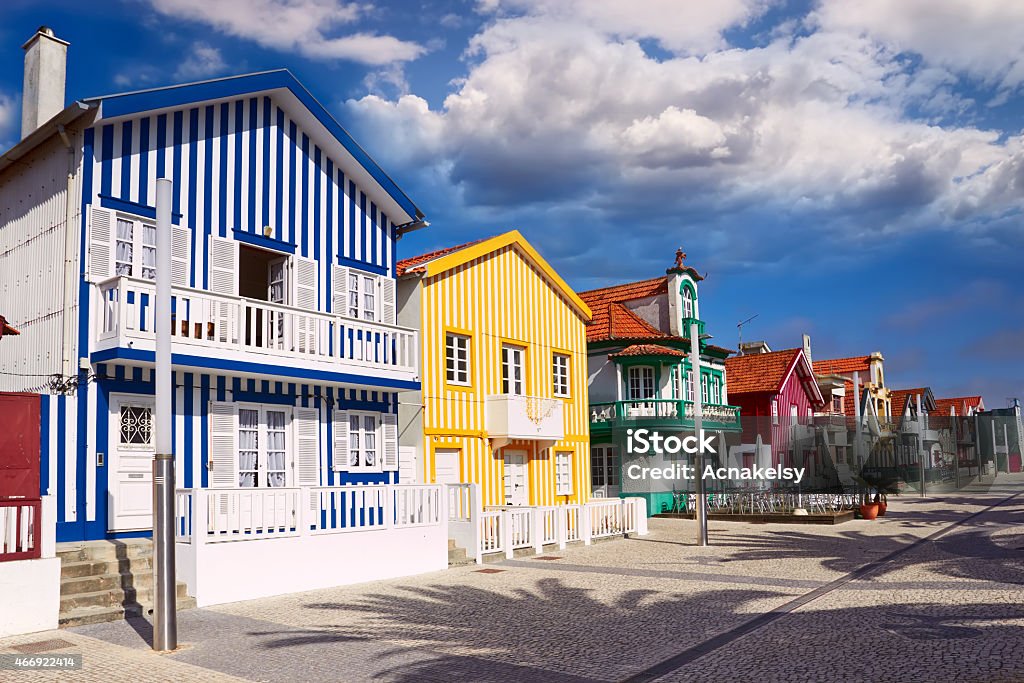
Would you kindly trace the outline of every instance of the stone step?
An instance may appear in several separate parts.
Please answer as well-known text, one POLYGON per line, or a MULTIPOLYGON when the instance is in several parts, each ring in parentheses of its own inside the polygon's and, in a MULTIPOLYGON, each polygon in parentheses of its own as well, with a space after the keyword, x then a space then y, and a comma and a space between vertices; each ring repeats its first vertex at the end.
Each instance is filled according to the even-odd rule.
MULTIPOLYGON (((59 626, 63 628, 116 621, 129 617, 145 616, 149 614, 149 608, 136 604, 125 606, 121 605, 111 606, 90 606, 78 607, 62 613, 59 618, 59 626)), ((196 608, 195 598, 187 597, 183 598, 179 597, 176 601, 177 611, 196 608)))
POLYGON ((107 574, 130 573, 142 573, 151 574, 153 569, 153 560, 151 556, 137 558, 128 558, 105 560, 62 561, 61 578, 72 578, 88 576, 98 576, 107 574))
POLYGON ((63 562, 104 561, 152 557, 153 553, 152 539, 144 538, 109 541, 89 541, 77 543, 63 543, 57 544, 57 554, 63 562))
MULTIPOLYGON (((153 605, 154 598, 152 585, 138 588, 132 587, 116 587, 72 594, 62 594, 60 600, 60 613, 64 614, 81 607, 110 607, 137 604, 147 608, 153 605)), ((176 593, 179 598, 188 597, 185 583, 178 583, 176 593)))

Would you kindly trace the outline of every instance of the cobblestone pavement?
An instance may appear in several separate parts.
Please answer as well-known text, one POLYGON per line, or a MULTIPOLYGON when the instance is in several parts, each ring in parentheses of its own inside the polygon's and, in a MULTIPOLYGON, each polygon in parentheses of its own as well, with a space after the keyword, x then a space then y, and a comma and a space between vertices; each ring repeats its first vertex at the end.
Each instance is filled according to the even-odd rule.
POLYGON ((615 681, 946 681, 990 683, 1024 680, 1024 475, 1002 475, 994 486, 924 500, 907 496, 890 500, 890 514, 873 522, 859 520, 833 527, 711 522, 711 547, 694 547, 694 522, 683 520, 651 520, 649 536, 545 553, 558 560, 523 558, 487 566, 499 573, 481 573, 475 565, 421 576, 271 598, 184 612, 179 615, 180 652, 158 656, 148 650, 149 625, 145 621, 119 622, 0 640, 0 653, 20 643, 59 637, 73 644, 59 653, 84 652, 84 670, 60 674, 0 671, 0 680, 167 681, 479 681, 485 683, 615 681))

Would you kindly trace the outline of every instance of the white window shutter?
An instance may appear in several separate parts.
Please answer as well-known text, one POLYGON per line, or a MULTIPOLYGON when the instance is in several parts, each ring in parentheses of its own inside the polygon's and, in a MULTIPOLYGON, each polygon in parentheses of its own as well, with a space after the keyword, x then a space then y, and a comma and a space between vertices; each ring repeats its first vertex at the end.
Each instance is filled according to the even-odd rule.
POLYGON ((309 310, 318 310, 318 263, 313 259, 295 256, 294 260, 293 275, 292 279, 294 288, 293 305, 297 307, 309 310))
POLYGON ((296 442, 295 479, 297 487, 314 487, 320 485, 319 466, 319 410, 314 408, 294 408, 296 442))
POLYGON ((382 419, 383 431, 383 451, 384 455, 383 464, 384 471, 397 471, 399 468, 399 453, 397 421, 397 415, 393 414, 385 414, 382 419))
POLYGON ((190 259, 192 234, 190 228, 179 226, 172 226, 171 253, 171 266, 172 286, 185 287, 189 286, 190 259))
POLYGON ((209 281, 210 291, 230 296, 237 296, 237 285, 238 255, 237 244, 234 240, 222 238, 211 235, 209 239, 209 281))
POLYGON ((387 277, 382 277, 378 279, 381 284, 382 315, 381 319, 384 324, 396 324, 396 293, 395 280, 387 277))
POLYGON ((348 290, 349 268, 341 266, 332 266, 332 310, 335 315, 347 315, 348 307, 348 290))
POLYGON ((112 212, 98 207, 92 207, 89 216, 90 237, 89 248, 89 280, 93 282, 99 282, 114 276, 114 230, 115 220, 112 212))
POLYGON ((337 409, 334 412, 333 424, 334 438, 334 448, 333 469, 336 471, 347 471, 349 468, 349 451, 348 442, 349 420, 348 411, 337 409))
POLYGON ((238 483, 237 468, 237 452, 238 416, 236 404, 228 402, 210 402, 210 459, 207 465, 210 471, 209 482, 211 488, 236 488, 238 483))

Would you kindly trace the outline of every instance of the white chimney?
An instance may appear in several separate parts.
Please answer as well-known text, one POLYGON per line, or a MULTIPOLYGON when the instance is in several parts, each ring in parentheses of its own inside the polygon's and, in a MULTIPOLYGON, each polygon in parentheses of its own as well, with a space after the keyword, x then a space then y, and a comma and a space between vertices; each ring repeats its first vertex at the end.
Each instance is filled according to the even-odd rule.
POLYGON ((24 69, 24 81, 22 97, 22 140, 65 108, 66 63, 68 42, 56 38, 51 28, 43 26, 21 47, 25 50, 24 69))
POLYGON ((811 347, 811 340, 809 335, 805 333, 802 336, 803 350, 808 364, 812 364, 811 347))

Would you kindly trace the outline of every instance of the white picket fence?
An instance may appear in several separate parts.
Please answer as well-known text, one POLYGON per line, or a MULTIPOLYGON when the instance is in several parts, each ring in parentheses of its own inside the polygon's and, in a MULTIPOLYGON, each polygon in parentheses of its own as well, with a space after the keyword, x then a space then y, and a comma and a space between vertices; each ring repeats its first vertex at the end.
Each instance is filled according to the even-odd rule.
POLYGON ((630 534, 647 535, 646 501, 641 498, 633 498, 596 500, 582 505, 482 507, 478 484, 452 484, 447 486, 449 536, 480 564, 485 554, 504 553, 506 558, 512 558, 516 549, 531 548, 540 554, 546 545, 555 545, 562 550, 568 543, 581 542, 588 545, 595 539, 630 534))
POLYGON ((331 487, 207 489, 177 489, 176 494, 176 542, 205 544, 340 533, 363 532, 400 528, 443 525, 444 520, 440 485, 355 485, 331 487))

